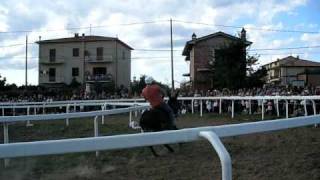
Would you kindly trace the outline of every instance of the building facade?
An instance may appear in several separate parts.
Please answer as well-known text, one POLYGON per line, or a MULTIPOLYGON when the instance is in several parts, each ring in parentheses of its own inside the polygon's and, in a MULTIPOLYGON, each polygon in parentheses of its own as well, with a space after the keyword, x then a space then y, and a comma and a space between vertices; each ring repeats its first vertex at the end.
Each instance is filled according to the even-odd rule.
POLYGON ((263 66, 267 69, 268 74, 266 78, 266 83, 269 84, 279 85, 286 86, 290 85, 295 86, 320 86, 320 63, 307 60, 300 59, 299 57, 288 56, 288 57, 283 58, 267 64, 263 66))
POLYGON ((75 37, 47 40, 41 40, 37 42, 39 45, 39 85, 49 87, 57 87, 63 84, 69 84, 75 80, 81 84, 85 84, 88 89, 93 84, 98 82, 101 83, 114 83, 116 88, 122 86, 129 87, 130 83, 131 69, 131 52, 132 48, 128 45, 117 38, 98 36, 88 36, 75 34, 75 37))
POLYGON ((239 37, 234 36, 221 32, 217 32, 203 37, 197 38, 193 32, 192 40, 186 42, 182 55, 186 56, 185 60, 190 61, 189 72, 183 76, 190 76, 189 86, 194 90, 207 90, 213 88, 213 79, 212 77, 213 71, 211 67, 215 60, 215 52, 219 49, 227 46, 232 43, 240 41, 244 41, 246 46, 248 46, 252 43, 246 40, 246 32, 243 28, 239 37))

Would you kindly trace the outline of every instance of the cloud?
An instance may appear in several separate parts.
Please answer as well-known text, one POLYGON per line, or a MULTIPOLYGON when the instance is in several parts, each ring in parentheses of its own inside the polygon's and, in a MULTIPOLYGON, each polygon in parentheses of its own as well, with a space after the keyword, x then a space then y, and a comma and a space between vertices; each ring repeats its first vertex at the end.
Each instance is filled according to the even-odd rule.
MULTIPOLYGON (((91 25, 91 34, 98 35, 117 37, 136 49, 170 49, 170 38, 169 19, 200 22, 211 24, 246 26, 248 28, 270 28, 285 29, 287 23, 277 20, 278 16, 285 13, 291 16, 297 16, 301 15, 296 11, 297 7, 305 6, 308 2, 304 0, 259 1, 243 0, 236 1, 230 0, 204 0, 186 1, 156 0, 125 0, 121 1, 115 0, 104 1, 96 0, 89 1, 73 0, 66 1, 62 0, 53 1, 47 0, 27 0, 18 2, 7 0, 2 0, 0 7, 0 31, 33 30, 28 34, 30 43, 38 40, 40 35, 43 39, 59 38, 73 36, 74 32, 89 34, 90 28, 60 31, 51 31, 75 27, 87 27, 91 25), (132 25, 115 25, 136 22, 145 22, 147 21, 160 21, 156 23, 151 23, 132 25)), ((132 51, 132 57, 142 57, 142 58, 132 60, 132 76, 142 74, 152 75, 161 81, 166 81, 171 78, 170 71, 170 59, 155 59, 143 57, 170 57, 170 52, 156 52, 132 51)), ((173 31, 174 49, 182 49, 186 41, 190 40, 193 32, 199 37, 218 31, 222 31, 235 35, 241 29, 229 28, 223 28, 219 26, 209 26, 173 21, 173 31)), ((317 39, 317 36, 304 35, 300 38, 289 36, 282 37, 279 33, 264 31, 248 30, 248 36, 253 43, 252 48, 280 47, 302 42, 307 43, 313 43, 312 38, 317 39)), ((6 68, 13 70, 24 68, 24 46, 6 48, 0 48, 0 73, 6 68), (3 61, 2 57, 13 57, 3 61)), ((175 76, 178 81, 186 79, 180 75, 189 71, 189 67, 179 51, 175 51, 175 76)), ((0 46, 23 43, 25 39, 25 32, 16 34, 0 34, 0 46)), ((37 45, 30 45, 28 57, 37 57, 38 53, 37 45)), ((37 58, 30 58, 30 67, 35 73, 37 70, 37 58)), ((266 62, 273 58, 263 56, 260 61, 266 62)), ((21 77, 11 81, 22 85, 21 77)), ((312 28, 318 28, 317 22, 313 24, 312 28)))

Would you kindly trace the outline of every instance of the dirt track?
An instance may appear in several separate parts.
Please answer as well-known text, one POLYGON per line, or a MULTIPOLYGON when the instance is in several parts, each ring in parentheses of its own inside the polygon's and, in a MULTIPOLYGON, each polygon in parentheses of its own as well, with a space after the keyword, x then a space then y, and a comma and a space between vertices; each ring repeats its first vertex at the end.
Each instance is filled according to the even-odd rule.
MULTIPOLYGON (((3 169, 3 163, 0 164, 0 179, 72 179, 170 179, 221 179, 221 170, 219 159, 209 143, 204 141, 186 143, 181 146, 173 145, 176 151, 175 153, 169 153, 161 146, 156 148, 162 157, 154 158, 148 148, 139 148, 127 150, 107 151, 101 152, 99 159, 95 159, 94 152, 40 157, 12 159, 10 168, 3 169)), ((234 179, 301 179, 320 179, 320 134, 320 128, 305 127, 281 131, 235 137, 222 139, 232 158, 233 174, 234 179)), ((70 128, 64 128, 64 122, 46 123, 38 123, 32 128, 27 128, 22 124, 10 126, 10 136, 12 141, 22 141, 92 136, 93 132, 92 120, 76 120, 71 122, 70 128)), ((202 118, 190 115, 182 117, 178 121, 180 128, 223 124, 228 123, 238 123, 250 121, 249 117, 239 116, 234 121, 227 116, 207 115, 202 118)), ((118 134, 127 132, 127 116, 108 117, 108 123, 101 128, 102 135, 118 134)), ((258 116, 250 119, 258 119, 258 116)))

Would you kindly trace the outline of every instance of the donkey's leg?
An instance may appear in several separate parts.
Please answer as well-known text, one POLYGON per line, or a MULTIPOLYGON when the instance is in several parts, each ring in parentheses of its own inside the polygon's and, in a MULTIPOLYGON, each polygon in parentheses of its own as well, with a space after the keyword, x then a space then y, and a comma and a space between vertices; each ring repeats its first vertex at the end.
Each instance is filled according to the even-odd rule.
POLYGON ((174 151, 174 150, 170 145, 166 144, 164 145, 172 154, 174 151))
POLYGON ((151 151, 155 157, 159 157, 159 156, 154 149, 153 146, 149 146, 149 147, 151 151))

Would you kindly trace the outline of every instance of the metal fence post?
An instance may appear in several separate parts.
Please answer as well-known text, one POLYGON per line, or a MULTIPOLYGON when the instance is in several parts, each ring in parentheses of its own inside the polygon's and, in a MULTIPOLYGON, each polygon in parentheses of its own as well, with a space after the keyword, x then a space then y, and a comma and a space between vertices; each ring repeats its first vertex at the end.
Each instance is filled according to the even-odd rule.
POLYGON ((133 128, 131 127, 133 127, 132 118, 132 111, 130 109, 129 116, 129 127, 133 128))
MULTIPOLYGON (((102 120, 102 124, 105 124, 105 116, 103 115, 101 116, 102 120)), ((102 111, 106 110, 106 103, 104 103, 102 107, 102 111)))
POLYGON ((252 115, 252 109, 251 100, 247 100, 249 101, 249 114, 252 115))
POLYGON ((192 114, 194 114, 194 99, 192 99, 191 102, 191 106, 192 114))
POLYGON ((307 101, 306 99, 302 100, 304 101, 304 108, 305 116, 308 116, 307 107, 306 105, 307 101))
POLYGON ((280 115, 279 106, 279 99, 275 99, 274 103, 275 101, 276 103, 276 107, 277 117, 281 116, 280 115))
MULTIPOLYGON (((98 124, 99 126, 98 116, 95 116, 94 121, 94 137, 98 137, 99 135, 99 129, 98 124)), ((96 151, 96 157, 100 156, 99 155, 99 151, 96 151)))
POLYGON ((230 155, 221 141, 218 135, 211 131, 201 131, 199 134, 199 136, 204 138, 208 140, 211 144, 217 153, 220 159, 222 171, 222 180, 231 180, 232 178, 232 163, 230 155))
POLYGON ((314 100, 311 100, 313 105, 313 109, 314 115, 318 114, 316 112, 316 105, 314 100))
MULTIPOLYGON (((316 105, 314 100, 311 100, 313 105, 313 110, 315 116, 317 114, 316 109, 316 105)), ((314 127, 318 127, 318 124, 314 124, 314 127)))
POLYGON ((219 114, 222 114, 222 99, 220 97, 219 104, 219 114))
MULTIPOLYGON (((69 112, 70 104, 67 104, 66 108, 66 112, 68 115, 69 112)), ((66 118, 66 126, 69 126, 69 118, 66 118)))
POLYGON ((203 115, 203 103, 202 105, 203 101, 201 99, 200 101, 200 117, 204 116, 203 115))
MULTIPOLYGON (((26 126, 29 127, 34 125, 30 123, 30 120, 27 120, 26 126)), ((30 106, 28 106, 27 109, 27 114, 29 117, 30 113, 30 106)))
POLYGON ((43 112, 41 113, 45 114, 45 102, 43 105, 43 112))
POLYGON ((262 106, 261 111, 261 116, 263 117, 261 117, 263 121, 264 119, 264 113, 265 109, 264 104, 264 99, 262 99, 262 104, 261 102, 262 106))
POLYGON ((231 112, 232 110, 231 114, 232 120, 234 117, 234 100, 232 100, 232 107, 231 112))
POLYGON ((288 100, 285 100, 286 104, 286 118, 289 118, 289 109, 288 100))
MULTIPOLYGON (((9 142, 9 138, 8 129, 8 124, 9 123, 5 122, 3 124, 3 134, 4 132, 3 136, 4 140, 4 144, 10 143, 9 142)), ((10 162, 10 160, 8 159, 4 159, 4 167, 8 167, 10 162)))
MULTIPOLYGON (((138 111, 136 109, 135 111, 135 117, 139 116, 138 115, 138 111)), ((136 105, 136 99, 134 102, 134 108, 136 105)))

